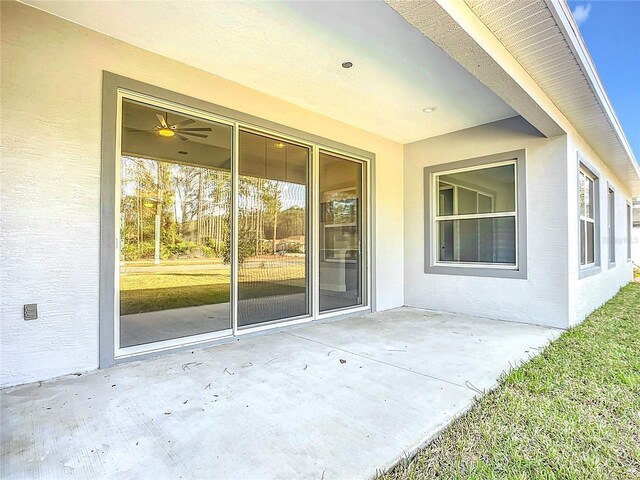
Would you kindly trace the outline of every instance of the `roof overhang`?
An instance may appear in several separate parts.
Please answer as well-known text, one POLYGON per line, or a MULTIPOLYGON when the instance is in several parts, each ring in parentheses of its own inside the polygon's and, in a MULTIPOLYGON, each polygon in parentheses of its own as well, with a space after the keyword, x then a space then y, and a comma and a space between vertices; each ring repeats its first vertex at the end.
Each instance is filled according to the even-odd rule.
POLYGON ((423 0, 408 2, 401 0, 385 0, 388 4, 465 68, 547 137, 566 133, 579 135, 635 195, 640 194, 640 170, 567 5, 563 0, 535 0, 508 2, 492 0, 467 0, 463 1, 423 0))
POLYGON ((566 133, 546 109, 544 103, 539 100, 545 94, 540 90, 536 93, 536 85, 506 50, 464 3, 433 0, 422 0, 407 2, 403 0, 384 0, 409 22, 491 90, 543 134, 548 137, 566 133))
MULTIPOLYGON (((572 122, 580 133, 598 154, 623 181, 629 181, 633 195, 640 195, 640 168, 600 78, 568 5, 564 0, 545 0, 546 5, 552 14, 568 45, 575 60, 584 76, 584 81, 578 77, 579 83, 576 87, 577 91, 575 97, 586 97, 589 104, 583 111, 576 104, 573 111, 567 111, 566 115, 572 122)), ((560 97, 560 92, 553 91, 550 85, 548 94, 553 97, 560 97)))

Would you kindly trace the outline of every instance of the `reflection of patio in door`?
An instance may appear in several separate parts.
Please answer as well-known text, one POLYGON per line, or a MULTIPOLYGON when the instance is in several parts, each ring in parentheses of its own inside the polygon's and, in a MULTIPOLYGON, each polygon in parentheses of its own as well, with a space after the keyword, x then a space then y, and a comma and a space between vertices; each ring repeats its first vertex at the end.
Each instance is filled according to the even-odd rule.
MULTIPOLYGON (((162 341, 177 338, 203 334, 212 331, 221 331, 228 328, 228 323, 230 303, 222 303, 162 310, 121 316, 121 342, 123 346, 129 346, 162 341)), ((277 318, 285 318, 289 313, 290 305, 302 302, 305 297, 303 293, 281 295, 274 297, 266 306, 259 298, 239 300, 239 308, 249 317, 260 318, 261 314, 277 318)), ((342 308, 345 304, 349 304, 354 301, 350 296, 335 294, 327 294, 326 303, 329 308, 335 309, 342 308)))
MULTIPOLYGON (((228 265, 214 262, 200 263, 192 261, 171 261, 158 265, 127 263, 121 266, 121 296, 120 339, 123 347, 167 340, 229 329, 230 304, 229 299, 230 275, 228 265)), ((241 281, 246 283, 242 290, 244 296, 239 299, 238 309, 249 319, 255 319, 254 323, 259 323, 263 317, 284 318, 290 315, 290 305, 304 303, 304 258, 293 254, 247 258, 241 267, 241 281), (270 302, 260 301, 265 294, 270 296, 270 302)))
POLYGON ((124 347, 162 341, 177 338, 203 334, 212 331, 221 331, 229 328, 229 303, 223 303, 179 308, 134 314, 122 315, 120 328, 121 344, 124 347))

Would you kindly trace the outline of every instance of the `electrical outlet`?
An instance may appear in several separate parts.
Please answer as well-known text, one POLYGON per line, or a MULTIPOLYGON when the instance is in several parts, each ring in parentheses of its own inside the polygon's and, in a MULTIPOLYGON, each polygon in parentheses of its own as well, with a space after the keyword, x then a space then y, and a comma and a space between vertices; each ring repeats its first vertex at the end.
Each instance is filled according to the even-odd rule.
POLYGON ((24 307, 24 320, 34 320, 38 318, 37 308, 37 304, 25 304, 24 307))

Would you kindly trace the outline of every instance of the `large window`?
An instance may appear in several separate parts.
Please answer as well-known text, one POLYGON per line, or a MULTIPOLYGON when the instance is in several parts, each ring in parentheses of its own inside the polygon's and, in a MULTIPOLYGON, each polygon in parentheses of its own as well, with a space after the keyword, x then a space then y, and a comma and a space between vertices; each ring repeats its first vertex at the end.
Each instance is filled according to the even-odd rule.
POLYGON ((478 167, 470 170, 454 171, 436 175, 437 199, 437 210, 436 223, 438 254, 438 262, 455 263, 481 263, 495 265, 516 266, 516 165, 514 161, 509 163, 486 167, 478 167))
POLYGON ((526 239, 525 164, 524 151, 518 151, 484 157, 425 168, 425 197, 429 202, 425 207, 428 212, 425 235, 425 273, 506 277, 511 278, 526 278, 526 239))
POLYGON ((516 266, 517 235, 516 230, 516 163, 513 161, 502 164, 447 172, 435 175, 435 182, 437 190, 436 208, 437 262, 442 263, 464 263, 511 266, 516 266))
POLYGON ((597 177, 583 166, 579 173, 579 194, 580 216, 580 264, 584 267, 595 266, 597 262, 597 225, 596 216, 597 210, 596 206, 597 196, 597 177))

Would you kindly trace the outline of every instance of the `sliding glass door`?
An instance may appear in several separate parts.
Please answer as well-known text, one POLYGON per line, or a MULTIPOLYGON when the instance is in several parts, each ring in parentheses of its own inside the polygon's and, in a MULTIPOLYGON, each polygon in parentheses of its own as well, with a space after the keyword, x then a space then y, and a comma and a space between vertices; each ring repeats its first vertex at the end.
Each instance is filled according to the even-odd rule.
POLYGON ((364 282, 363 267, 363 200, 364 166, 362 162, 349 158, 321 151, 319 155, 319 188, 320 208, 319 243, 320 247, 319 266, 319 312, 358 306, 363 303, 363 286, 364 282))
POLYGON ((116 204, 116 266, 114 330, 115 358, 262 329, 285 322, 303 321, 366 306, 366 186, 367 182, 366 161, 331 152, 314 143, 289 137, 197 110, 131 92, 120 93, 116 204))
POLYGON ((310 315, 308 280, 308 233, 309 229, 308 198, 308 174, 311 148, 279 139, 247 131, 240 131, 239 140, 238 231, 238 328, 310 315))
POLYGON ((231 191, 231 155, 232 127, 163 108, 125 99, 122 104, 121 152, 120 159, 119 340, 122 348, 231 329, 230 304, 230 263, 228 259, 230 245, 231 191))

